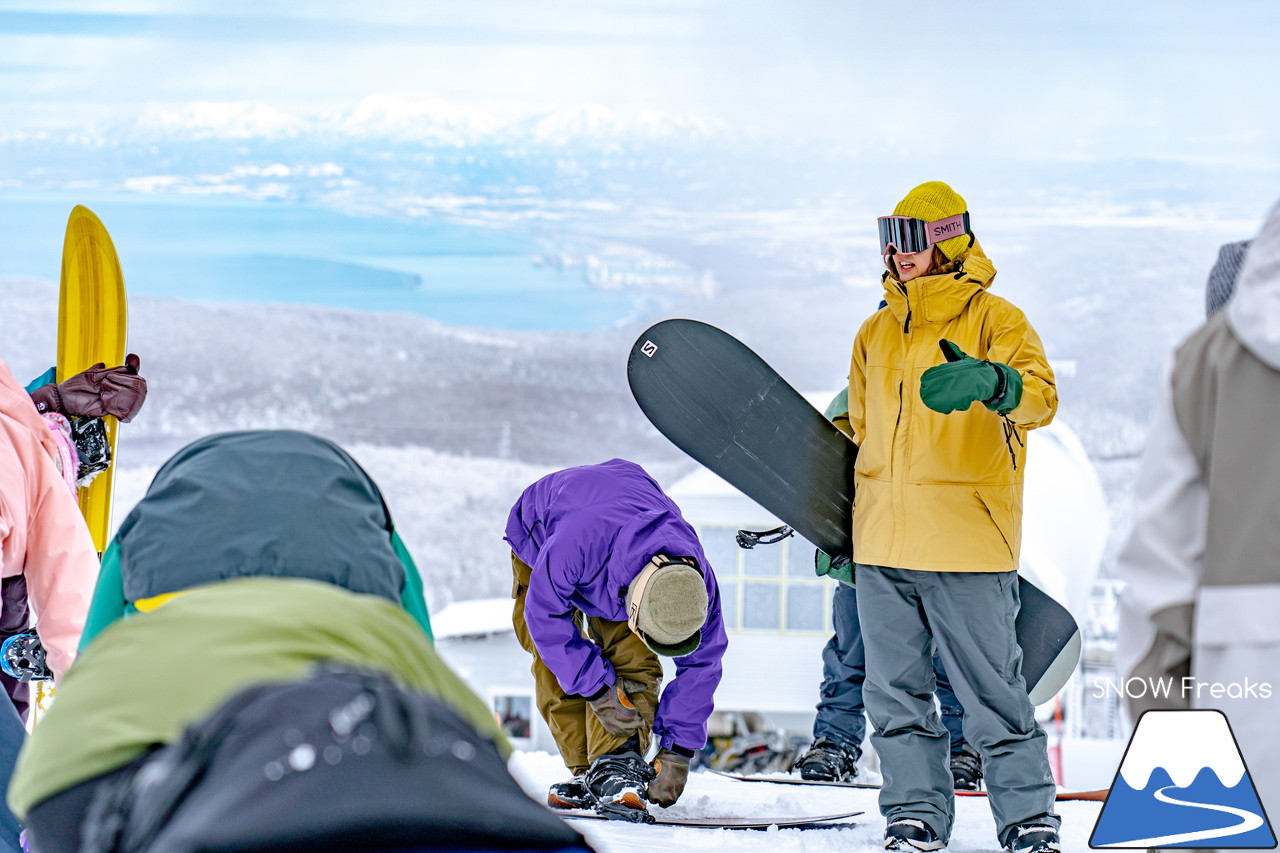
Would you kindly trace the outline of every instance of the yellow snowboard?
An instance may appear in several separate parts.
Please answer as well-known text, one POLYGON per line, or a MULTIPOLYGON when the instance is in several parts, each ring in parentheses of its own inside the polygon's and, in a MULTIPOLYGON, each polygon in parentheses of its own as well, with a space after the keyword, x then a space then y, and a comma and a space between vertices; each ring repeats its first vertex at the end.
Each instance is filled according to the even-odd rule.
MULTIPOLYGON (((59 305, 56 378, 60 382, 100 362, 109 367, 123 364, 126 353, 126 333, 127 311, 124 281, 112 240, 97 216, 83 206, 75 206, 67 224, 62 263, 59 305)), ((99 556, 106 547, 110 526, 118 424, 114 416, 106 416, 104 420, 113 463, 86 487, 79 490, 79 503, 99 556)))

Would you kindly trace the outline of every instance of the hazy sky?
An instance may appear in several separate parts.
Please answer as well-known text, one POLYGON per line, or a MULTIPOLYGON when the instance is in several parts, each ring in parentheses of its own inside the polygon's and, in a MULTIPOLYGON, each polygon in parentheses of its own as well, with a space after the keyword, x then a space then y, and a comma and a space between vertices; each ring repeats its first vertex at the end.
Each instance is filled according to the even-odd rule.
POLYGON ((1264 165, 1280 161, 1280 114, 1273 96, 1280 73, 1280 4, 1271 0, 1071 0, 1065 3, 824 0, 468 0, 445 2, 210 0, 0 0, 0 130, 101 126, 107 120, 129 121, 147 106, 177 107, 194 101, 250 101, 305 115, 349 108, 371 93, 441 99, 507 116, 594 102, 623 112, 647 109, 717 118, 744 132, 839 140, 866 157, 886 148, 936 157, 976 153, 1246 159, 1264 165))

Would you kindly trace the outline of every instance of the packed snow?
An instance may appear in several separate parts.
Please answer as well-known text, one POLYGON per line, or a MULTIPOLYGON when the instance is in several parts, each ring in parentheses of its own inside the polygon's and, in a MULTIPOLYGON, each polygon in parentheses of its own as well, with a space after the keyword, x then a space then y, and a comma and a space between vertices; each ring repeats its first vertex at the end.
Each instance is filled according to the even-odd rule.
MULTIPOLYGON (((686 817, 774 816, 780 818, 863 811, 861 816, 829 826, 802 829, 770 827, 766 830, 734 830, 636 825, 614 821, 576 820, 572 823, 600 853, 629 853, 633 851, 669 851, 681 853, 700 850, 782 853, 867 853, 883 850, 884 819, 879 815, 876 790, 743 782, 702 772, 692 773, 684 795, 674 807, 654 812, 686 817)), ((1000 850, 987 800, 979 797, 959 797, 956 803, 956 824, 948 850, 952 853, 996 853, 1000 850)), ((559 756, 538 752, 514 754, 509 767, 529 795, 542 802, 549 786, 568 777, 559 756)), ((1062 820, 1063 851, 1085 851, 1102 804, 1091 802, 1060 802, 1056 809, 1062 820)))

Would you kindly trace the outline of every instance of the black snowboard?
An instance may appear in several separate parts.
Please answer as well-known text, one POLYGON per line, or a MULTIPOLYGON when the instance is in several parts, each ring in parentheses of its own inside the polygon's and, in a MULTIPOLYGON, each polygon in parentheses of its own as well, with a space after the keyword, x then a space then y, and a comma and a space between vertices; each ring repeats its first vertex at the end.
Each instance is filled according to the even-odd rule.
MULTIPOLYGON (((674 319, 660 322, 642 334, 630 352, 627 375, 634 397, 650 421, 671 441, 833 558, 852 558, 851 538, 853 471, 857 447, 754 352, 726 332, 696 320, 674 319)), ((1078 663, 1081 647, 1079 629, 1068 610, 1020 576, 1021 609, 1016 624, 1023 655, 1022 672, 1034 705, 1047 702, 1062 688, 1078 663)))

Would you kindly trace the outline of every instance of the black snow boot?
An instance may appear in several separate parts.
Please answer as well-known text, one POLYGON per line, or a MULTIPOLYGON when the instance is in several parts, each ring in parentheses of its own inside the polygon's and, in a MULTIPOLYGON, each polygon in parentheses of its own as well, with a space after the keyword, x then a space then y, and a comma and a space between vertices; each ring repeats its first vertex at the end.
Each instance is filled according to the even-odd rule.
POLYGON ((894 851, 939 851, 945 847, 945 843, 921 820, 908 818, 892 821, 885 830, 885 850, 894 851))
POLYGON ((950 770, 953 777, 954 789, 960 791, 976 791, 980 789, 983 776, 980 754, 967 744, 959 751, 951 753, 950 760, 950 770))
POLYGON ((1004 848, 1005 853, 1061 853, 1061 846, 1058 832, 1052 825, 1038 824, 1025 824, 1013 828, 1009 835, 1004 848))
POLYGON ((550 807, 558 809, 589 809, 594 807, 596 803, 596 797, 588 790, 584 774, 575 776, 570 780, 554 784, 550 787, 547 797, 547 803, 550 807))
POLYGON ((861 752, 855 747, 826 738, 819 738, 799 760, 797 764, 802 779, 813 781, 832 782, 843 782, 852 781, 857 775, 857 763, 861 752))
POLYGON ((648 782, 655 777, 652 767, 645 761, 637 749, 629 744, 620 751, 606 754, 596 758, 585 773, 586 788, 596 798, 595 811, 606 818, 638 822, 653 822, 653 817, 646 811, 647 801, 646 793, 648 782))

